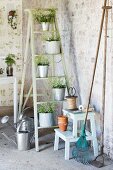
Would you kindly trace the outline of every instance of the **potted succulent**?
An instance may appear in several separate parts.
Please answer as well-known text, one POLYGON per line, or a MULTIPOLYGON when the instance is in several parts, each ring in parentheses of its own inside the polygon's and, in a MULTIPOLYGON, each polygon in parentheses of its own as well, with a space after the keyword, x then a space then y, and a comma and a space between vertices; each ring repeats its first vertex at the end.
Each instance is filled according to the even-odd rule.
POLYGON ((39 105, 38 111, 39 115, 39 121, 40 127, 51 127, 53 124, 53 114, 55 111, 55 105, 52 103, 46 103, 39 105))
POLYGON ((47 56, 43 55, 37 55, 35 59, 36 65, 37 63, 38 69, 39 77, 43 78, 48 76, 48 72, 49 62, 47 56))
POLYGON ((52 78, 51 85, 52 83, 52 88, 53 96, 54 100, 59 101, 60 101, 64 100, 65 92, 66 85, 65 84, 63 80, 64 79, 62 79, 58 77, 53 79, 52 78))
POLYGON ((5 63, 7 64, 6 73, 7 71, 7 76, 13 76, 13 64, 17 63, 15 61, 15 55, 13 54, 8 54, 8 55, 5 59, 5 63))
POLYGON ((52 34, 46 37, 45 40, 46 42, 45 43, 46 53, 49 54, 59 54, 60 53, 61 45, 60 41, 60 37, 58 33, 59 32, 52 32, 52 34))
POLYGON ((44 31, 48 31, 49 29, 49 24, 54 21, 55 13, 55 9, 50 9, 42 10, 44 9, 39 9, 37 10, 33 10, 33 16, 35 21, 41 23, 42 25, 43 32, 44 31))

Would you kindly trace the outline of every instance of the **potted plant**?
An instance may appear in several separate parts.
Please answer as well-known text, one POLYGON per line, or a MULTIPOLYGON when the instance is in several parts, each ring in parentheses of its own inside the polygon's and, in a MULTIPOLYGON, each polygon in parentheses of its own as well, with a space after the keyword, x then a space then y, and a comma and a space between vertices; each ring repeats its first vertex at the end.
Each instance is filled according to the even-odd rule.
POLYGON ((54 31, 50 34, 52 35, 47 36, 45 39, 46 43, 45 41, 45 47, 47 55, 48 54, 59 54, 60 53, 61 45, 60 41, 60 37, 58 33, 59 32, 54 32, 54 31))
POLYGON ((13 54, 8 54, 8 55, 5 59, 5 63, 7 64, 6 73, 7 71, 7 76, 13 76, 13 64, 17 63, 15 61, 15 55, 13 54))
POLYGON ((53 96, 54 100, 59 101, 60 101, 64 100, 65 92, 65 90, 66 86, 63 80, 62 79, 57 77, 57 78, 52 79, 51 83, 52 85, 53 96))
POLYGON ((39 105, 38 111, 39 115, 39 121, 40 127, 51 127, 53 124, 53 114, 55 111, 55 105, 52 103, 46 103, 39 105))
POLYGON ((10 12, 9 10, 8 19, 8 25, 9 23, 12 28, 13 29, 17 29, 17 12, 15 10, 11 10, 10 12))
POLYGON ((43 55, 37 55, 35 59, 36 65, 37 63, 39 76, 40 77, 42 78, 47 77, 48 73, 49 62, 47 56, 43 55))
POLYGON ((49 29, 49 24, 54 21, 55 13, 55 9, 43 9, 45 10, 41 9, 37 9, 39 10, 33 10, 33 16, 35 21, 41 23, 42 25, 43 32, 44 31, 48 31, 49 29))

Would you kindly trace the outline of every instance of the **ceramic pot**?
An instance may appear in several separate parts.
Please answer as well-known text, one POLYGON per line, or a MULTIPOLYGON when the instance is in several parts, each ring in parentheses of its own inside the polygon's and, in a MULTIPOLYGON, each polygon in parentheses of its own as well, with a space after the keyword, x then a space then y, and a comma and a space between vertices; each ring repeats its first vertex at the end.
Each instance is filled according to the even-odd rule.
POLYGON ((54 100, 59 101, 63 101, 64 100, 65 92, 65 88, 53 88, 53 96, 54 100))
POLYGON ((68 109, 75 110, 73 109, 77 109, 76 100, 77 100, 77 96, 68 96, 66 97, 68 105, 68 109))
POLYGON ((42 22, 42 30, 44 31, 48 31, 49 29, 49 22, 42 22))
POLYGON ((67 117, 62 115, 63 116, 58 116, 58 125, 60 130, 62 131, 66 131, 67 129, 68 122, 68 118, 67 117))
POLYGON ((8 65, 6 69, 7 75, 8 76, 13 76, 13 69, 12 65, 8 65))
POLYGON ((39 113, 39 121, 40 127, 49 127, 53 126, 53 113, 39 113))
POLYGON ((60 49, 61 45, 60 46, 60 41, 46 41, 45 48, 46 46, 46 53, 49 54, 59 54, 60 53, 60 49))
POLYGON ((48 73, 48 65, 44 65, 46 66, 38 66, 39 77, 40 77, 42 78, 47 77, 48 73))

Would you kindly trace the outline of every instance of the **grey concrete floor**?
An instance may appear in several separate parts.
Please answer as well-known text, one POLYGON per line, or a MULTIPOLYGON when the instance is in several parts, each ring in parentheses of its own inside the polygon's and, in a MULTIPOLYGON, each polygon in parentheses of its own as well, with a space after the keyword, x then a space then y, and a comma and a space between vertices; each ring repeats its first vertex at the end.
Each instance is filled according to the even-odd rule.
MULTIPOLYGON (((0 133, 0 170, 94 170, 98 169, 92 166, 87 166, 77 162, 73 159, 68 160, 70 161, 65 161, 64 158, 64 144, 65 143, 61 142, 60 147, 61 149, 58 151, 54 151, 53 149, 54 133, 46 135, 45 135, 47 132, 47 130, 45 134, 43 131, 44 136, 42 137, 40 137, 40 147, 41 151, 40 152, 36 152, 34 148, 28 151, 18 151, 16 146, 12 143, 10 142, 0 133), (48 142, 51 142, 48 144, 44 144, 48 142)), ((1 130, 0 131, 5 131, 9 136, 15 133, 13 131, 11 128, 4 127, 6 128, 1 128, 1 130)), ((100 169, 104 170, 113 170, 113 164, 100 169)))

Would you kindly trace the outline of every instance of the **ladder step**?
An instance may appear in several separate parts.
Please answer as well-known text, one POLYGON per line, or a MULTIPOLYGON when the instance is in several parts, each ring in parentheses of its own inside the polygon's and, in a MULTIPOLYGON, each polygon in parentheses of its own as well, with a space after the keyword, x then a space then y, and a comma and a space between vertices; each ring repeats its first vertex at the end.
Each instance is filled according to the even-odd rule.
POLYGON ((61 78, 65 78, 64 74, 63 76, 51 76, 42 78, 40 77, 36 77, 36 80, 47 80, 51 78, 56 78, 57 77, 61 78))
MULTIPOLYGON (((63 53, 61 52, 62 53, 54 54, 46 54, 46 53, 43 55, 51 56, 59 56, 59 54, 62 58, 63 53)), ((35 54, 34 56, 42 55, 43 54, 35 54)))
POLYGON ((46 127, 38 127, 36 128, 41 129, 52 128, 58 128, 58 125, 54 126, 46 127))
MULTIPOLYGON (((37 98, 39 96, 45 96, 45 94, 37 94, 37 98)), ((29 95, 27 94, 25 94, 24 97, 25 98, 29 95)), ((31 93, 29 97, 33 97, 33 93, 32 95, 31 93)))
POLYGON ((58 103, 65 102, 67 100, 65 99, 61 101, 55 101, 57 100, 50 101, 38 102, 36 103, 38 104, 51 103, 58 103))
POLYGON ((55 31, 35 31, 32 33, 37 34, 41 34, 48 33, 57 32, 55 31))

